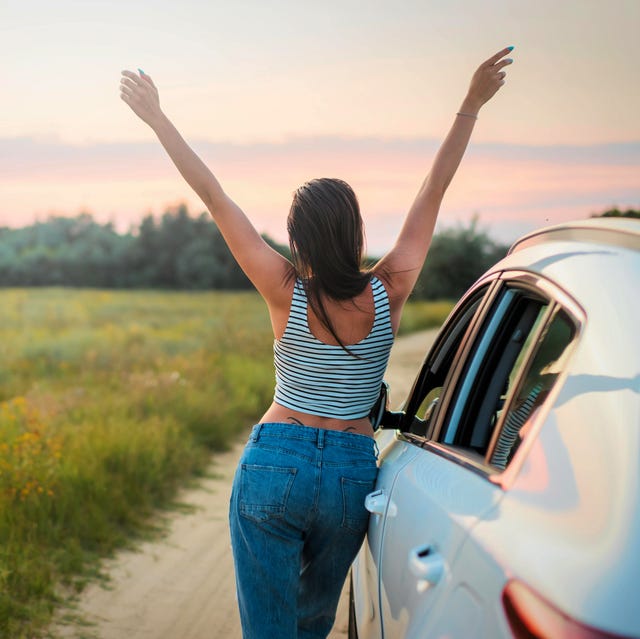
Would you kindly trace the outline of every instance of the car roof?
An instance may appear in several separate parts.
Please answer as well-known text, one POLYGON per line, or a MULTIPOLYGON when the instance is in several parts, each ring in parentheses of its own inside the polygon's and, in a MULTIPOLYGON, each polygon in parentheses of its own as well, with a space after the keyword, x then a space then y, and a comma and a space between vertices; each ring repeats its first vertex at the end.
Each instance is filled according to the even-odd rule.
POLYGON ((566 292, 590 315, 611 298, 608 308, 612 310, 628 307, 629 312, 619 319, 626 324, 638 324, 638 296, 640 277, 640 220, 629 218, 593 218, 544 228, 530 233, 515 242, 504 259, 491 268, 489 272, 515 270, 521 270, 541 275, 553 282, 566 292))
POLYGON ((617 246, 634 250, 640 250, 640 220, 632 218, 612 217, 597 217, 588 219, 551 226, 536 230, 518 239, 509 250, 509 254, 537 244, 554 241, 569 241, 573 242, 606 244, 610 246, 617 246))

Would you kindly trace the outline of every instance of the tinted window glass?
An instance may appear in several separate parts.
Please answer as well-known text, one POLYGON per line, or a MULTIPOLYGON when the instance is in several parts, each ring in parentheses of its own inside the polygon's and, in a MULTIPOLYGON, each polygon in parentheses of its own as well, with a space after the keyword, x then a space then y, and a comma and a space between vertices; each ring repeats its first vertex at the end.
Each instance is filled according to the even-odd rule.
POLYGON ((544 401, 562 369, 564 356, 575 332, 574 325, 563 311, 558 311, 540 339, 531 363, 514 393, 505 414, 505 418, 491 454, 490 463, 500 469, 506 468, 526 434, 528 426, 537 411, 544 401))
POLYGON ((470 296, 443 328, 439 342, 429 356, 416 382, 407 406, 407 422, 408 426, 405 430, 414 434, 425 436, 433 423, 433 419, 446 380, 463 340, 488 288, 484 286, 470 296))

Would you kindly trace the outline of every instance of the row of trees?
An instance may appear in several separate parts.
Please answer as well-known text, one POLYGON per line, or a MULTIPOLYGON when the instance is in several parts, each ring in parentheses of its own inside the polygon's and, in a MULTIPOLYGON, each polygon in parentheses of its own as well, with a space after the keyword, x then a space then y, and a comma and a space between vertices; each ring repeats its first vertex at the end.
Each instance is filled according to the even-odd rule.
POLYGON ((236 289, 250 288, 250 284, 231 255, 219 231, 206 214, 194 218, 189 215, 185 206, 168 211, 158 220, 151 216, 145 217, 138 228, 123 234, 117 233, 112 224, 99 224, 87 213, 72 218, 54 217, 45 222, 18 229, 0 228, 0 286, 68 286, 109 288, 236 289))
POLYGON ((623 210, 617 208, 613 208, 603 212, 603 213, 594 215, 591 217, 624 217, 640 219, 640 210, 629 209, 623 210))
MULTIPOLYGON (((88 213, 72 218, 54 217, 45 222, 18 229, 0 228, 0 286, 67 286, 107 288, 246 289, 252 287, 233 258, 216 226, 205 212, 196 218, 191 216, 184 205, 165 212, 159 219, 147 215, 138 227, 127 233, 117 233, 112 224, 99 224, 88 213)), ((507 247, 493 241, 474 219, 468 226, 449 229, 435 235, 414 295, 422 299, 458 298, 478 276, 492 264, 505 255, 507 247)), ((640 217, 640 211, 610 209, 600 215, 608 216, 640 217)), ((288 255, 288 248, 264 238, 284 255, 288 255)))

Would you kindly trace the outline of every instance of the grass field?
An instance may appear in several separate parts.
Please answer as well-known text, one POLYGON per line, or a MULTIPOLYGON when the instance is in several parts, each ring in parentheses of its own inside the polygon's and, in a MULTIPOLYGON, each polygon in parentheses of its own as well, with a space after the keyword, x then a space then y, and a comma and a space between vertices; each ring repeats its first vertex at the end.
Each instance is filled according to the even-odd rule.
MULTIPOLYGON (((63 289, 0 290, 0 637, 31 638, 44 628, 63 593, 79 589, 96 568, 97 561, 144 530, 154 509, 167 506, 180 483, 205 471, 212 451, 224 448, 233 436, 247 428, 266 406, 273 392, 272 339, 266 308, 255 293, 198 293, 119 291, 86 291, 63 289)), ((403 331, 439 325, 452 305, 408 305, 403 331)))

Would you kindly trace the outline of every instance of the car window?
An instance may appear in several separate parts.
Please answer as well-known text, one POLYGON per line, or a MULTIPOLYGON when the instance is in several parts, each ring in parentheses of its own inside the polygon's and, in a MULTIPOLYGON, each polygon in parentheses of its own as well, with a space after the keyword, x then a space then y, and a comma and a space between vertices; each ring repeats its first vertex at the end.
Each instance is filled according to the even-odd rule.
POLYGON ((570 316, 557 304, 531 288, 514 283, 505 285, 496 297, 474 338, 474 343, 451 392, 451 400, 447 402, 447 414, 440 420, 442 424, 435 438, 437 442, 477 464, 489 465, 500 471, 506 468, 526 434, 531 420, 545 400, 562 369, 564 357, 576 333, 576 327, 570 316))
POLYGON ((491 308, 475 341, 474 348, 467 359, 438 437, 440 443, 463 450, 476 461, 483 462, 496 427, 502 415, 507 398, 513 393, 513 385, 519 377, 518 373, 536 342, 544 325, 550 309, 550 302, 527 288, 507 285, 503 289, 491 308))
MULTIPOLYGON (((521 371, 521 380, 514 389, 500 427, 494 436, 495 440, 491 447, 490 458, 491 465, 501 470, 506 468, 526 434, 530 423, 552 388, 562 368, 563 361, 568 345, 572 342, 575 332, 574 324, 564 311, 559 309, 538 341, 530 366, 521 371)), ((517 371, 519 367, 515 366, 513 373, 517 371)), ((514 383, 513 377, 510 383, 514 383)))
POLYGON ((454 312, 443 328, 416 381, 406 408, 407 418, 403 430, 419 436, 426 436, 433 425, 436 412, 445 383, 456 360, 464 338, 468 332, 473 321, 490 286, 485 285, 472 292, 460 305, 454 312))

